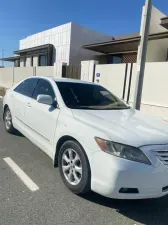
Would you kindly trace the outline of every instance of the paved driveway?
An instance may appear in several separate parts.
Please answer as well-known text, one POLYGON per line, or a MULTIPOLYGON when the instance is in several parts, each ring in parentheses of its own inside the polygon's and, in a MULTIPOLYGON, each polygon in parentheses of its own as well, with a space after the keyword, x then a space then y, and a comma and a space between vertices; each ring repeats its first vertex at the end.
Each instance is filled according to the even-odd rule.
MULTIPOLYGON (((6 133, 3 126, 2 117, 0 119, 0 225, 62 225, 92 225, 132 225, 137 224, 159 225, 168 224, 168 197, 154 200, 128 201, 108 199, 94 193, 91 193, 84 197, 80 197, 73 194, 64 186, 60 178, 58 169, 53 168, 52 161, 49 157, 40 150, 27 139, 20 135, 10 135, 6 133), (29 190, 16 174, 15 174, 4 160, 5 157, 10 157, 35 183, 40 189, 34 192, 29 190)), ((0 102, 0 116, 2 115, 2 102, 0 102)))

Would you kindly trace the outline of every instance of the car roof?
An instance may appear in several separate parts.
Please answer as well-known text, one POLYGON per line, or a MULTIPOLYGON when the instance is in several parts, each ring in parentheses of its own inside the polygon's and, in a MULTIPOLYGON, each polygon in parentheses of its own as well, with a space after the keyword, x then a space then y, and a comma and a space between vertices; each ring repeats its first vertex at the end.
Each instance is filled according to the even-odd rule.
POLYGON ((76 79, 64 78, 55 78, 53 79, 57 82, 65 82, 78 83, 90 84, 94 84, 94 83, 86 81, 76 79))
POLYGON ((87 84, 98 85, 92 82, 89 82, 76 79, 64 78, 60 78, 54 77, 50 76, 52 77, 46 76, 48 77, 42 76, 35 76, 32 78, 40 78, 49 79, 50 80, 51 79, 57 82, 61 82, 74 83, 80 83, 87 84))

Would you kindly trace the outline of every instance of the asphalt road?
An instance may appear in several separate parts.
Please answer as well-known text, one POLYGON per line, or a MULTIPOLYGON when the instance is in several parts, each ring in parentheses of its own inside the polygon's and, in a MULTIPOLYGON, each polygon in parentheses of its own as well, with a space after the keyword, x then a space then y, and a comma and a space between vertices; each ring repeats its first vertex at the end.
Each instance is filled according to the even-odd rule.
POLYGON ((66 189, 60 178, 58 168, 53 168, 52 160, 44 153, 23 136, 19 135, 11 135, 7 134, 4 128, 2 118, 2 102, 0 102, 0 225, 82 225, 135 225, 133 224, 162 225, 168 225, 168 197, 152 200, 133 200, 135 201, 117 200, 109 199, 93 193, 91 193, 83 197, 76 196, 66 189), (35 192, 30 191, 12 170, 4 160, 5 157, 9 157, 35 182, 40 189, 35 192))

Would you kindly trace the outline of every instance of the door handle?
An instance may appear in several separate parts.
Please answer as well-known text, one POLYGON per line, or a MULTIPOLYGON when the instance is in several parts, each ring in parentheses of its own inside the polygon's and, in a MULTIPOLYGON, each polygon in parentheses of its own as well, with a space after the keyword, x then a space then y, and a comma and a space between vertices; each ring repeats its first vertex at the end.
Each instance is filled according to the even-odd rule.
POLYGON ((27 107, 31 107, 31 103, 29 101, 27 104, 27 107))

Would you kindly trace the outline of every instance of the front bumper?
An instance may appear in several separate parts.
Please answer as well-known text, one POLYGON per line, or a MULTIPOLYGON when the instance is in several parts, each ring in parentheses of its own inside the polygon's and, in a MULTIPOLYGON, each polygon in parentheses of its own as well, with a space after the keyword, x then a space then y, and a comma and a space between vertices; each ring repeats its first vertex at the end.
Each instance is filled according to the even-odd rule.
POLYGON ((164 190, 162 189, 168 186, 168 170, 159 160, 152 156, 154 161, 153 165, 148 165, 141 163, 134 162, 116 157, 108 154, 101 151, 98 151, 92 155, 91 166, 92 179, 91 180, 91 189, 96 192, 104 196, 117 199, 139 199, 154 198, 158 198, 164 196, 168 194, 168 189, 164 190), (131 193, 119 193, 120 188, 137 188, 139 193, 135 194, 131 193))

